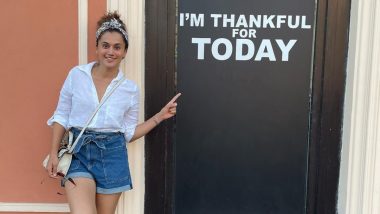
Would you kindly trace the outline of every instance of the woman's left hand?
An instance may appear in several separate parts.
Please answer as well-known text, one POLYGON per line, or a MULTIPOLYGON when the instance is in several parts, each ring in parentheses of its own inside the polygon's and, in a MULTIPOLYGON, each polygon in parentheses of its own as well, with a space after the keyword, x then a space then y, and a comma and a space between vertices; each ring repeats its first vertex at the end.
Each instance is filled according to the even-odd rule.
POLYGON ((176 113, 176 109, 177 105, 176 101, 181 94, 182 93, 179 93, 173 97, 161 110, 157 115, 160 123, 163 120, 173 117, 176 113))

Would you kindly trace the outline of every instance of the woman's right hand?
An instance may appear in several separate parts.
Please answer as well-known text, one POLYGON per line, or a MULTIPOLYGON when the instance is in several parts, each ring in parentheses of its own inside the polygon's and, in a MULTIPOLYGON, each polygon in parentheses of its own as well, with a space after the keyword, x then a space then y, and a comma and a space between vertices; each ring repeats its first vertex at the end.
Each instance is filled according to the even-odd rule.
POLYGON ((57 168, 59 161, 57 154, 57 152, 53 153, 51 153, 47 164, 47 169, 48 173, 51 178, 58 178, 57 173, 57 168))
POLYGON ((50 177, 54 178, 58 178, 57 171, 57 169, 59 161, 58 156, 58 152, 60 145, 60 143, 63 137, 66 130, 65 129, 62 125, 56 122, 53 123, 53 127, 52 146, 50 152, 50 157, 47 164, 47 171, 50 177))

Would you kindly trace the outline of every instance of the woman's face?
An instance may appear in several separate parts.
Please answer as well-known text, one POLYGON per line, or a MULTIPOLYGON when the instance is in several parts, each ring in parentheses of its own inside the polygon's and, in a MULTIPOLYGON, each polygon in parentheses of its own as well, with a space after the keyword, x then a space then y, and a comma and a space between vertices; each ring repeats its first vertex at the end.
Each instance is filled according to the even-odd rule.
POLYGON ((100 37, 96 51, 99 64, 104 66, 107 68, 118 68, 120 63, 125 56, 127 52, 125 48, 125 44, 122 35, 118 32, 114 31, 112 32, 106 32, 100 37))

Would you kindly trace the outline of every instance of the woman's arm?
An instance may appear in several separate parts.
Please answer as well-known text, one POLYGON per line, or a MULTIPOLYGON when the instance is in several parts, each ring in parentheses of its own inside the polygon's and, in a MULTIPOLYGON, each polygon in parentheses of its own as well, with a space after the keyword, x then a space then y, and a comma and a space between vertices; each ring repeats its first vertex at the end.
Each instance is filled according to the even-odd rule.
POLYGON ((176 102, 177 98, 182 94, 178 93, 177 95, 173 97, 171 101, 170 101, 162 108, 160 112, 156 114, 152 117, 146 121, 136 126, 136 128, 133 136, 130 142, 132 142, 136 140, 145 135, 154 128, 162 121, 168 119, 172 117, 176 114, 176 108, 177 104, 176 102))
POLYGON ((58 158, 58 150, 60 146, 60 143, 66 130, 65 129, 62 125, 56 122, 54 122, 52 126, 53 133, 52 140, 50 155, 50 157, 47 166, 47 170, 50 177, 57 178, 57 174, 58 158))
POLYGON ((72 80, 73 71, 70 71, 61 89, 58 104, 53 116, 47 121, 48 125, 52 127, 52 141, 50 153, 50 157, 48 161, 47 168, 48 173, 50 177, 56 178, 57 176, 58 156, 57 152, 59 151, 60 143, 67 127, 72 104, 72 83, 71 78, 72 80))

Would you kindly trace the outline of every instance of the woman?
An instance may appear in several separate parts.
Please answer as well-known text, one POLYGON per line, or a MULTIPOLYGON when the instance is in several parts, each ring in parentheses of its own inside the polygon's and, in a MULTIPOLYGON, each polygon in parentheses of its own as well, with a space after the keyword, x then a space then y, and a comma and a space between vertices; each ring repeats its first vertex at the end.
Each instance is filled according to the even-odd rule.
MULTIPOLYGON (((143 123, 138 125, 138 102, 139 98, 137 86, 131 81, 126 79, 121 84, 110 96, 98 112, 80 139, 74 151, 73 159, 68 172, 62 183, 65 188, 68 201, 72 213, 114 213, 120 196, 123 191, 133 189, 129 171, 127 151, 124 143, 133 141, 145 135, 162 121, 175 115, 177 106, 176 99, 181 95, 178 94, 158 113, 143 123), (66 182, 67 178, 75 182, 66 182)), ((124 23, 120 19, 120 15, 115 12, 106 14, 99 20, 96 35, 96 47, 97 61, 88 64, 74 67, 70 72, 62 88, 57 108, 53 116, 49 119, 48 124, 52 126, 53 130, 52 146, 47 168, 50 177, 57 178, 57 168, 58 160, 57 153, 60 142, 66 130, 71 129, 75 139, 101 100, 124 75, 119 68, 120 63, 127 53, 128 45, 128 37, 124 23)))

